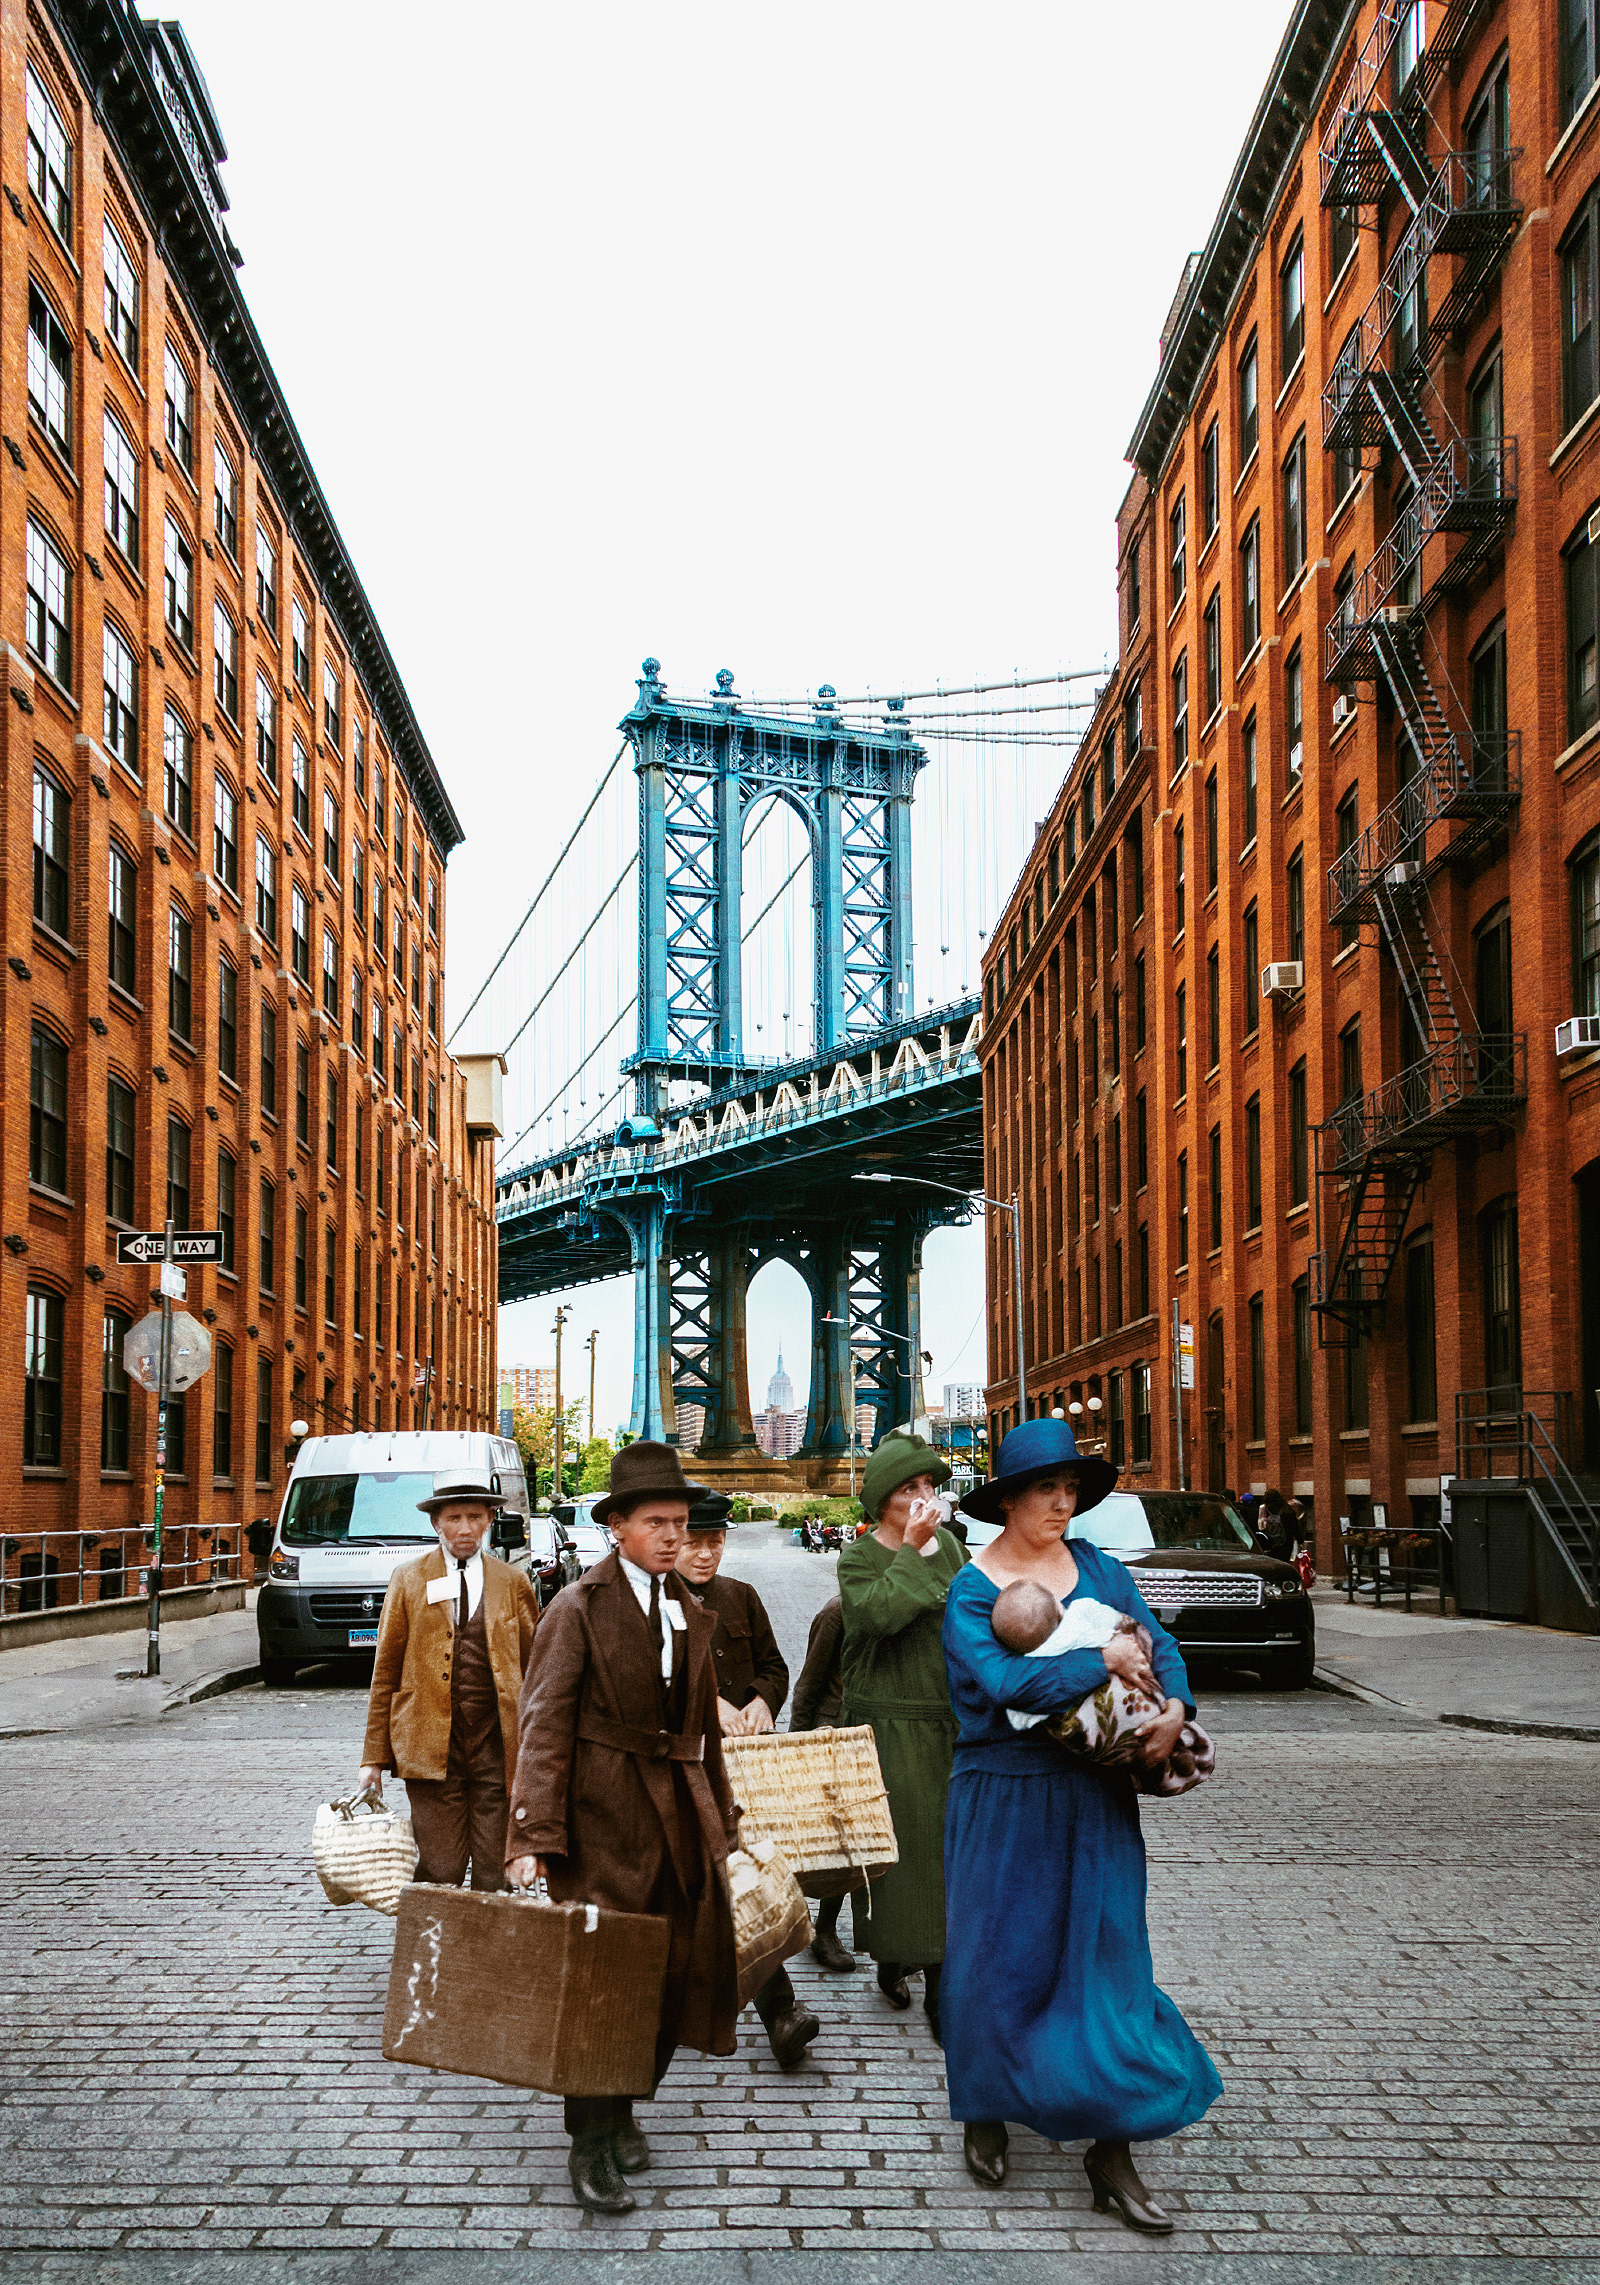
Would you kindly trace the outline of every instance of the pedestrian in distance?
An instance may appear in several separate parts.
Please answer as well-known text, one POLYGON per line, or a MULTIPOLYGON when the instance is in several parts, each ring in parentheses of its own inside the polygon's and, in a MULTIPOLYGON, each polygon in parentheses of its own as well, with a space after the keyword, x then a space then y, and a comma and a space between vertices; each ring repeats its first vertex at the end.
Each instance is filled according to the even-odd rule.
POLYGON ((484 1550, 500 1499, 488 1474, 458 1468, 435 1474, 431 1498, 417 1504, 438 1532, 439 1548, 397 1568, 389 1582, 378 1631, 359 1784, 380 1793, 385 1771, 404 1779, 418 1856, 416 1879, 457 1887, 470 1864, 474 1889, 503 1889, 508 1800, 517 1760, 519 1695, 538 1620, 537 1594, 528 1576, 484 1550))
MULTIPOLYGON (((789 1674, 758 1592, 747 1582, 721 1575, 731 1499, 713 1492, 690 1508, 687 1535, 675 1566, 678 1574, 717 1622, 712 1648, 717 1680, 719 1721, 724 1737, 771 1734, 788 1692, 789 1674)), ((788 1972, 782 1965, 752 1997, 775 2057, 784 2070, 796 2068, 822 2027, 816 2014, 799 2000, 788 1972)))
POLYGON ((966 1551, 941 1523, 937 1487, 949 1480, 949 1466, 931 1445, 909 1433, 894 1430, 873 1450, 865 1470, 861 1503, 873 1527, 840 1554, 837 1575, 843 1617, 843 1723, 872 1725, 898 1846, 898 1861, 852 1905, 854 1931, 875 1959, 879 1989, 895 2008, 909 2008, 908 1974, 924 1971, 924 2010, 936 2040, 940 2039, 940 1974, 945 1952, 943 1837, 945 1802, 956 1732, 941 1644, 941 1627, 947 1590, 968 1559, 966 1551))
MULTIPOLYGON (((692 1507, 708 1488, 685 1480, 676 1450, 648 1439, 626 1447, 613 1460, 608 1494, 592 1511, 613 1536, 614 1549, 552 1601, 541 1622, 521 1695, 519 1752, 507 1847, 507 1870, 518 1888, 544 1877, 552 1898, 667 1919, 671 1938, 653 2060, 657 2088, 679 2044, 718 2056, 735 2053, 738 2004, 736 1955, 726 1858, 737 1842, 737 1814, 722 1757, 713 1618, 675 1572, 692 1507)), ((635 2207, 624 2177, 648 2169, 650 2150, 627 2098, 567 2097, 570 2183, 579 2203, 593 2213, 621 2215, 635 2207)))
MULTIPOLYGON (((789 1731, 802 1732, 839 1725, 842 1702, 841 1660, 843 1629, 841 1601, 836 1595, 815 1614, 809 1632, 806 1658, 790 1704, 789 1731)), ((842 1893, 817 1900, 812 1913, 814 1933, 810 1949, 813 1958, 824 1968, 837 1973, 855 1973, 857 1962, 839 1940, 837 1927, 845 1897, 842 1893)))
POLYGON ((1079 1452, 1068 1424, 1036 1418, 1006 1435, 990 1482, 966 1496, 968 1511, 1003 1528, 952 1584, 943 1623, 951 1692, 960 1723, 944 1841, 949 1938, 942 1992, 950 2115, 963 2123, 965 2163, 980 2184, 1005 2181, 1009 2121, 1021 2121, 1052 2142, 1092 2139, 1083 2161, 1097 2212, 1115 2206, 1127 2227, 1158 2236, 1174 2227, 1139 2177, 1129 2143, 1167 2137, 1201 2116, 1222 2089, 1217 2072, 1175 2005, 1154 1983, 1146 1919, 1146 1869, 1136 1786, 1127 1771, 1101 1768, 1056 1746, 1044 1726, 1017 1729, 1007 1708, 1045 1715, 1074 1707, 1116 1675, 1133 1683, 1148 1658, 1165 1703, 1142 1729, 1147 1765, 1168 1759, 1195 1709, 1179 1647, 1147 1608, 1128 1569, 1069 1528, 1112 1489, 1116 1468, 1079 1452), (1132 1633, 1115 1634, 1105 1646, 1038 1660, 1012 1654, 997 1640, 992 1619, 1001 1590, 1024 1580, 1042 1585, 1063 1609, 1090 1598, 1127 1614, 1149 1633, 1148 1655, 1132 1633))

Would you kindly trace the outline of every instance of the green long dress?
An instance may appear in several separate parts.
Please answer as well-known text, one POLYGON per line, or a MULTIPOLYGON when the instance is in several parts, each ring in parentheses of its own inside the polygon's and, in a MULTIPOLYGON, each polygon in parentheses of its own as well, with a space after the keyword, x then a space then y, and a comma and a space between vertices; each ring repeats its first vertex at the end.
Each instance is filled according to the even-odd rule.
POLYGON ((945 1946, 943 1843, 945 1812, 957 1726, 949 1695, 942 1631, 946 1591, 969 1556, 955 1536, 940 1528, 937 1553, 925 1556, 908 1544, 893 1552, 869 1531, 840 1554, 838 1579, 843 1621, 841 1722, 872 1725, 899 1848, 898 1863, 871 1886, 870 1900, 858 1893, 852 1903, 855 1942, 876 1960, 920 1967, 943 1961, 945 1946))

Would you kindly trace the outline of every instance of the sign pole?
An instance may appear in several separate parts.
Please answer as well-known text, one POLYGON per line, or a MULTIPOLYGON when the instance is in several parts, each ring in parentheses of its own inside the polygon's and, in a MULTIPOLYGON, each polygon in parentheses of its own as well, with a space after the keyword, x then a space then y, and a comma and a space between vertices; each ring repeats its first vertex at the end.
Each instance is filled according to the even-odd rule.
POLYGON ((1021 1197, 1019 1187, 1013 1190, 1011 1201, 1016 1322, 1015 1329, 1016 1363, 1019 1395, 1018 1416, 1019 1424, 1028 1418, 1028 1405, 1026 1385, 1027 1363, 1024 1322, 1025 1299, 1024 1292, 1023 1229, 1021 1197))
POLYGON ((1175 1295, 1172 1304, 1172 1370, 1176 1412, 1178 1489, 1187 1490, 1183 1408, 1183 1387, 1180 1318, 1180 1301, 1175 1295))
POLYGON ((166 1460, 167 1413, 171 1364, 172 1303, 165 1272, 173 1257, 173 1224, 170 1218, 166 1221, 161 1300, 161 1339, 158 1390, 154 1512, 148 1607, 147 1678, 160 1676, 160 1601, 163 1540, 164 1473, 166 1460))

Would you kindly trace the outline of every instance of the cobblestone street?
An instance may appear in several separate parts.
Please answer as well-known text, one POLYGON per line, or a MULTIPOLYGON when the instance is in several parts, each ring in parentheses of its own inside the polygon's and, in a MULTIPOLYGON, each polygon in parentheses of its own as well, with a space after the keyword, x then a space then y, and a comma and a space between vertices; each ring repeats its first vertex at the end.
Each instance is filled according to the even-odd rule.
MULTIPOLYGON (((559 2103, 534 2094, 385 2064, 378 2049, 392 1930, 373 1914, 327 1907, 310 1869, 314 1805, 354 1779, 363 1678, 324 1670, 285 1694, 246 1690, 138 1724, 6 1741, 2 1820, 11 1887, 0 1964, 8 2037, 0 2077, 5 2249, 186 2251, 214 2259, 229 2249, 801 2249, 1072 2253, 1153 2257, 1089 2205, 1078 2156, 1016 2132, 1009 2186, 985 2193, 967 2178, 921 2009, 893 2015, 867 1975, 824 1977, 804 1958, 796 1977, 825 2020, 809 2065, 784 2078, 749 2012, 733 2059, 678 2058, 649 2122, 655 2158, 637 2213, 619 2225, 581 2216, 570 2201, 559 2103)), ((1193 1798, 1145 1807, 1157 1971, 1217 2061, 1227 2092, 1204 2123, 1148 2154, 1147 2175, 1180 2217, 1172 2254, 1568 2256, 1590 2274, 1597 2188, 1596 1749, 1577 1742, 1471 1733, 1321 1693, 1273 1697, 1244 1686, 1201 1694, 1221 1747, 1217 1781, 1193 1798)), ((730 1541, 729 1568, 759 1580, 795 1665, 810 1611, 830 1589, 832 1565, 753 1525, 730 1541)))

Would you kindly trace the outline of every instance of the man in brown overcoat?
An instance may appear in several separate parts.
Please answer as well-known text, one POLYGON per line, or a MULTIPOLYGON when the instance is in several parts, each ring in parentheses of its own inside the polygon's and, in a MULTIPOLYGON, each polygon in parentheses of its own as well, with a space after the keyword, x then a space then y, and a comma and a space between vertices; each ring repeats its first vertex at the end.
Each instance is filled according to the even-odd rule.
POLYGON ((503 1889, 508 1802, 517 1753, 519 1693, 538 1618, 537 1595, 527 1575, 486 1552, 485 1544, 500 1498, 488 1474, 459 1467, 435 1474, 432 1496, 418 1504, 438 1532, 440 1547, 396 1569, 384 1601, 371 1685, 360 1785, 380 1792, 386 1770, 404 1779, 418 1855, 417 1880, 459 1886, 470 1859, 474 1889, 503 1889))
MULTIPOLYGON (((519 1887, 543 1874, 553 1898, 668 1919, 671 1939, 654 2061, 658 2085, 678 2044, 723 2056, 736 2050, 737 1968, 725 1857, 737 1840, 737 1815, 722 1760, 711 1618, 673 1574, 691 1504, 705 1489, 685 1481, 676 1450, 647 1440, 624 1448, 613 1461, 610 1493, 593 1510, 615 1537, 617 1548, 554 1599, 542 1618, 521 1694, 519 1749, 506 1848, 508 1872, 519 1887)), ((565 2104, 573 2193, 589 2211, 620 2215, 635 2207, 623 2177, 649 2166, 649 2149, 627 2098, 568 2098, 565 2104)))

